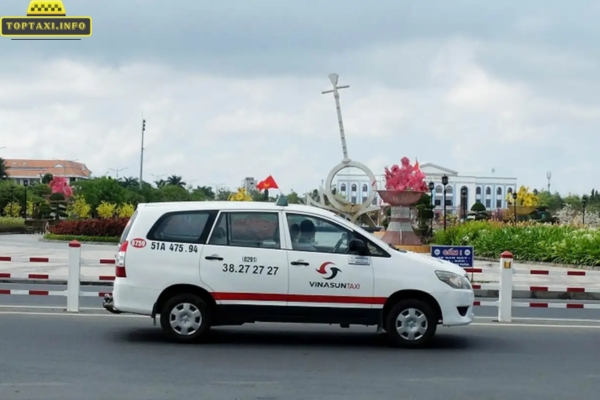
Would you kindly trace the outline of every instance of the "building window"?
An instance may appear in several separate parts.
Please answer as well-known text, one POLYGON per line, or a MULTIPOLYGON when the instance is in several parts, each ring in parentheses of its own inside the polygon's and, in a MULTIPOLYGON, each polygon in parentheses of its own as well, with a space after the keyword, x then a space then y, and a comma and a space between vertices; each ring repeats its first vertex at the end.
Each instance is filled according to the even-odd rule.
POLYGON ((436 198, 434 201, 435 206, 441 206, 441 200, 440 198, 436 198))
POLYGON ((443 193, 443 187, 442 185, 438 185, 435 190, 435 192, 440 194, 443 193))
POLYGON ((452 198, 447 198, 446 201, 446 206, 448 207, 452 207, 453 205, 453 203, 452 198))
POLYGON ((502 188, 498 187, 497 190, 497 195, 501 196, 502 194, 502 188))
POLYGON ((356 192, 357 190, 357 186, 356 184, 352 184, 352 187, 351 185, 352 192, 356 192))
POLYGON ((368 188, 367 184, 363 184, 362 189, 363 192, 368 192, 368 188))
POLYGON ((491 208, 491 199, 486 199, 485 204, 487 209, 491 208))
POLYGON ((486 194, 487 196, 491 196, 491 189, 492 188, 488 187, 486 189, 486 194))
POLYGON ((343 182, 340 187, 340 190, 341 192, 345 192, 346 190, 346 186, 343 182))
POLYGON ((499 198, 496 202, 496 208, 498 209, 502 208, 502 200, 500 199, 499 198))
POLYGON ((453 193, 453 189, 452 186, 446 186, 446 193, 447 195, 451 195, 453 193))
POLYGON ((479 196, 482 194, 482 190, 481 187, 477 187, 476 190, 476 195, 480 195, 479 196))
POLYGON ((513 189, 512 188, 508 188, 507 192, 508 194, 512 194, 513 193, 513 189))

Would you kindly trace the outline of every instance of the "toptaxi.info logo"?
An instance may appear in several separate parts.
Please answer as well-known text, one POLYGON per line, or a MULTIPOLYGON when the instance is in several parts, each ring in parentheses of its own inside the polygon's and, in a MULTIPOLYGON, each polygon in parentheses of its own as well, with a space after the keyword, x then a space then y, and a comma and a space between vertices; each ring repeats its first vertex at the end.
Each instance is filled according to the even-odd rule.
POLYGON ((76 16, 67 17, 65 7, 62 1, 38 1, 32 0, 27 9, 26 16, 7 16, 1 18, 1 36, 10 37, 14 40, 80 40, 81 37, 88 37, 92 35, 92 17, 76 16))

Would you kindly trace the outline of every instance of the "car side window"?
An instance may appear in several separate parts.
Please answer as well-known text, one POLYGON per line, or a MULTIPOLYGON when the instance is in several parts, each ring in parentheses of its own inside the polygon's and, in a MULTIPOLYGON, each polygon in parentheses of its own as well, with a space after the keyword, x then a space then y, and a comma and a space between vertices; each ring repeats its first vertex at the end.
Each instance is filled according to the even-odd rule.
POLYGON ((222 212, 219 217, 208 243, 214 245, 279 249, 281 248, 279 228, 279 216, 277 212, 222 212))
POLYGON ((292 242, 292 249, 299 251, 303 251, 327 253, 346 254, 348 249, 348 241, 353 238, 353 233, 349 230, 341 226, 324 219, 317 217, 299 214, 290 213, 286 213, 286 216, 292 242))
POLYGON ((208 232, 207 227, 210 227, 216 215, 216 211, 192 211, 172 212, 164 214, 154 225, 146 236, 150 240, 183 243, 205 243, 208 232))

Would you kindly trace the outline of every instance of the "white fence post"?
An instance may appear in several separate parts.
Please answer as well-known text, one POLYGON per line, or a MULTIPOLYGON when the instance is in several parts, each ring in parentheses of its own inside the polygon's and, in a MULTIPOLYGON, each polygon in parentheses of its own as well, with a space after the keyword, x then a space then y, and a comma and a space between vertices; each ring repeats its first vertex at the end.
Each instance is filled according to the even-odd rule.
POLYGON ((78 241, 74 240, 69 243, 68 279, 67 285, 67 312, 79 312, 80 281, 81 250, 81 245, 78 241))
POLYGON ((498 312, 498 322, 511 322, 512 312, 512 303, 513 269, 512 271, 513 254, 508 251, 504 251, 500 256, 500 280, 498 312))

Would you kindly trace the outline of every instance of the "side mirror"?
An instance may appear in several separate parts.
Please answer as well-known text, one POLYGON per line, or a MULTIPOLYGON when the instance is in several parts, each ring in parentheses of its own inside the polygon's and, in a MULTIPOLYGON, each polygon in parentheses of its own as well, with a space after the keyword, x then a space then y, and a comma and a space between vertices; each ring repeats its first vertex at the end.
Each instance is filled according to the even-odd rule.
POLYGON ((356 255, 365 256, 367 256, 369 253, 368 249, 364 241, 363 241, 359 239, 351 239, 348 244, 348 253, 356 255))

